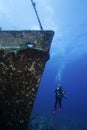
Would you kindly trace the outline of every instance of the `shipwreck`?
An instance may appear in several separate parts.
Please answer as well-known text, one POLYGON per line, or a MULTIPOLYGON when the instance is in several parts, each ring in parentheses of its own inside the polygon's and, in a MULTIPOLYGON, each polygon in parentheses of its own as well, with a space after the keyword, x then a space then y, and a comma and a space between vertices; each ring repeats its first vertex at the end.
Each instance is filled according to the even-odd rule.
POLYGON ((54 33, 53 31, 47 31, 43 30, 39 31, 31 31, 25 30, 23 31, 0 31, 0 130, 27 130, 29 120, 32 110, 33 105, 38 88, 40 81, 42 73, 43 73, 46 61, 49 59, 49 52, 52 40, 54 33))

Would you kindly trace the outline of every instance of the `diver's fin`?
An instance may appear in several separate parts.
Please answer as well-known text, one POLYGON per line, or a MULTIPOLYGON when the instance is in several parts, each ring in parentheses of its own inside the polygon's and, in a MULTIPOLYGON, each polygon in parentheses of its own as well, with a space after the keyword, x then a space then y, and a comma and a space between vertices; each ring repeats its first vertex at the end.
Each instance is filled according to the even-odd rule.
POLYGON ((53 109, 52 113, 55 117, 56 113, 56 111, 57 110, 53 109))
POLYGON ((61 111, 63 109, 60 107, 58 107, 58 111, 61 111))

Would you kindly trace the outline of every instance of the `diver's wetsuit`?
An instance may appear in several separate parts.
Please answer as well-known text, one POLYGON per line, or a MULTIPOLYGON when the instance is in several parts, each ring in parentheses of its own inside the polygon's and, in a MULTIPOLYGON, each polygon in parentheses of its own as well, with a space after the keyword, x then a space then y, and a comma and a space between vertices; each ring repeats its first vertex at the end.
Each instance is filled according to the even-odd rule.
POLYGON ((55 111, 57 107, 57 102, 60 110, 62 106, 62 104, 61 104, 63 96, 65 95, 65 91, 61 88, 59 86, 59 88, 55 90, 56 97, 55 98, 55 103, 54 107, 55 111))

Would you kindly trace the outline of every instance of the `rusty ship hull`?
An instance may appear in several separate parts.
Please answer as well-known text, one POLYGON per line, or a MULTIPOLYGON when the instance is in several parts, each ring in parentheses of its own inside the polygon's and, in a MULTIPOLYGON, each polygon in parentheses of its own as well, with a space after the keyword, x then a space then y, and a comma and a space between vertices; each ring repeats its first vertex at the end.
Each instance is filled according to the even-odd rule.
POLYGON ((27 130, 29 120, 32 110, 33 105, 38 88, 40 81, 45 65, 46 62, 49 58, 49 52, 52 40, 54 33, 53 31, 0 31, 0 130, 27 130))

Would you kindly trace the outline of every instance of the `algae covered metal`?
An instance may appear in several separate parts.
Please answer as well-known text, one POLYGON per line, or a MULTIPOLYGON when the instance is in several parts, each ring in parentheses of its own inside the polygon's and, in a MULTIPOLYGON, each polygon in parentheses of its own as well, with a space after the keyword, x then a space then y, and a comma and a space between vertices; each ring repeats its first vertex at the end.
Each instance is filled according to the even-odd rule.
POLYGON ((27 128, 33 105, 38 88, 42 73, 46 62, 49 58, 49 51, 54 33, 53 31, 28 31, 24 30, 26 31, 0 31, 0 130, 27 130, 27 128))

